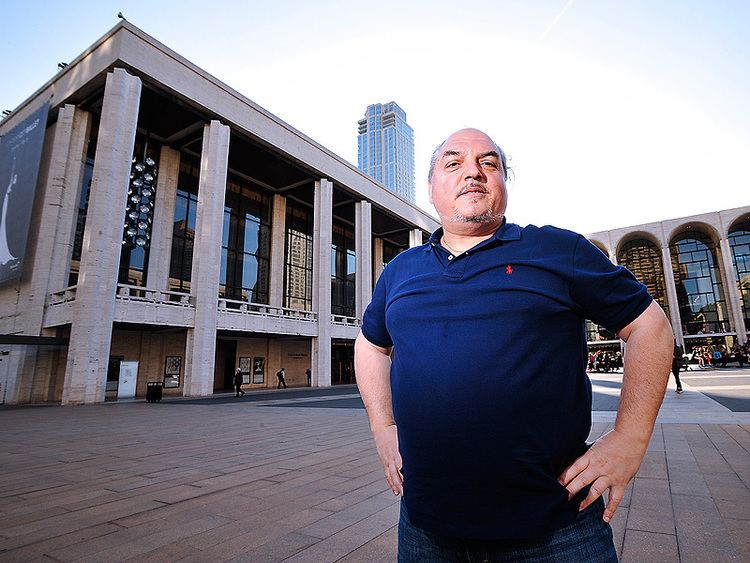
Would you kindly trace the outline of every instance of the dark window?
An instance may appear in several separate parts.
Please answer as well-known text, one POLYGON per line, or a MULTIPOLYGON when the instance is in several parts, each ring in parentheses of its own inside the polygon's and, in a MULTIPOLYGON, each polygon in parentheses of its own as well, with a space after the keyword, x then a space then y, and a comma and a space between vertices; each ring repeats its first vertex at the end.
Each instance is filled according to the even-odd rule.
POLYGON ((715 244, 706 233, 691 230, 680 234, 669 244, 683 334, 691 335, 727 332, 731 329, 723 291, 722 283, 715 251, 715 244))
POLYGON ((332 295, 332 314, 350 317, 355 317, 355 266, 356 262, 354 234, 352 229, 338 223, 334 222, 333 227, 331 273, 332 295))
POLYGON ((618 253, 617 260, 619 264, 629 269, 640 282, 644 284, 655 301, 661 306, 669 318, 669 309, 662 260, 662 254, 657 245, 646 239, 635 239, 624 244, 618 253))
POLYGON ((193 251, 197 210, 200 160, 183 152, 181 155, 175 206, 172 243, 169 286, 170 290, 189 293, 190 289, 193 251))
POLYGON ((732 259, 736 273, 736 281, 740 294, 742 308, 745 328, 750 331, 750 219, 749 219, 732 226, 729 231, 728 240, 731 251, 732 259))
POLYGON ((291 200, 287 200, 285 229, 286 233, 285 241, 284 302, 284 307, 312 311, 313 250, 313 210, 294 204, 291 200))
POLYGON ((219 295, 226 298, 258 303, 268 303, 268 295, 270 260, 270 196, 246 181, 235 177, 229 177, 227 184, 225 203, 219 295))
POLYGON ((382 266, 385 267, 388 263, 405 249, 404 247, 393 244, 383 239, 383 261, 382 266))
POLYGON ((80 267, 81 254, 91 185, 96 152, 97 139, 97 135, 99 124, 99 116, 94 114, 92 120, 90 136, 88 140, 87 152, 82 175, 74 241, 68 285, 72 286, 77 284, 80 267))
POLYGON ((69 286, 76 285, 80 268, 81 254, 87 214, 91 183, 93 172, 94 162, 94 158, 87 158, 83 170, 81 190, 79 202, 71 264, 69 278, 69 286))

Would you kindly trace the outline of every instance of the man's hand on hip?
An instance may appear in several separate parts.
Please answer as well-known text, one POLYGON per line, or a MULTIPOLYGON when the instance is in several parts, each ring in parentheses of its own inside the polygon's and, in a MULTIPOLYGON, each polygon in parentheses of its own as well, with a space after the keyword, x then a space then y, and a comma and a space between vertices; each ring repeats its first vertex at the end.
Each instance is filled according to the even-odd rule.
POLYGON ((377 429, 373 429, 373 434, 378 454, 383 465, 386 477, 390 487, 394 494, 398 496, 403 496, 403 477, 401 470, 403 464, 398 445, 397 429, 396 425, 390 425, 377 429))
POLYGON ((591 485, 589 493, 580 505, 580 510, 583 510, 609 489, 609 498, 604 513, 603 519, 608 522, 612 519, 624 495, 625 489, 638 470, 645 454, 647 445, 640 440, 635 439, 613 429, 598 440, 580 457, 576 461, 563 471, 558 480, 568 490, 570 499, 586 486, 591 485))

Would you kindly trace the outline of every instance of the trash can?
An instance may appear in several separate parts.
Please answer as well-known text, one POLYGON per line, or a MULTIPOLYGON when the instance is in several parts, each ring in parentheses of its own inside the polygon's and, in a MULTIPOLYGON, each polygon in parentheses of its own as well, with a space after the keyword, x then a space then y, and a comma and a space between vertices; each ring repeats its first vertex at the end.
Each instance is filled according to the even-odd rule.
POLYGON ((147 382, 147 389, 146 398, 147 402, 157 402, 161 401, 163 392, 163 382, 147 382))

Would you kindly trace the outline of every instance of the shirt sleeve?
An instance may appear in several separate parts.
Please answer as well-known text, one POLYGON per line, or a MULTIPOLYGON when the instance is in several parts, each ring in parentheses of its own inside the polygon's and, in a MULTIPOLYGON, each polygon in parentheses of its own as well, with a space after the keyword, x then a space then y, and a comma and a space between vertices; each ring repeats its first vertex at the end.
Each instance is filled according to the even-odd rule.
POLYGON ((387 287, 385 270, 381 274, 376 284, 371 301, 363 315, 362 332, 365 338, 374 345, 386 348, 391 347, 393 343, 386 326, 386 314, 385 316, 387 287))
POLYGON ((628 269, 613 264, 605 254, 583 236, 579 236, 574 253, 571 295, 574 301, 581 309, 584 317, 616 333, 633 321, 644 312, 653 300, 647 290, 646 286, 639 282, 628 269))

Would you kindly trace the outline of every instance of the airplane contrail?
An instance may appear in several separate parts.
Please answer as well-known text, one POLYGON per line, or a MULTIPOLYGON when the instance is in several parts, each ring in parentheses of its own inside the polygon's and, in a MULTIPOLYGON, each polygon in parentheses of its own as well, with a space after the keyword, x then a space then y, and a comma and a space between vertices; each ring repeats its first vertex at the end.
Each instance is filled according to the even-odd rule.
POLYGON ((539 37, 539 41, 543 41, 548 34, 551 30, 563 16, 573 4, 576 0, 569 0, 562 9, 541 35, 539 37))

